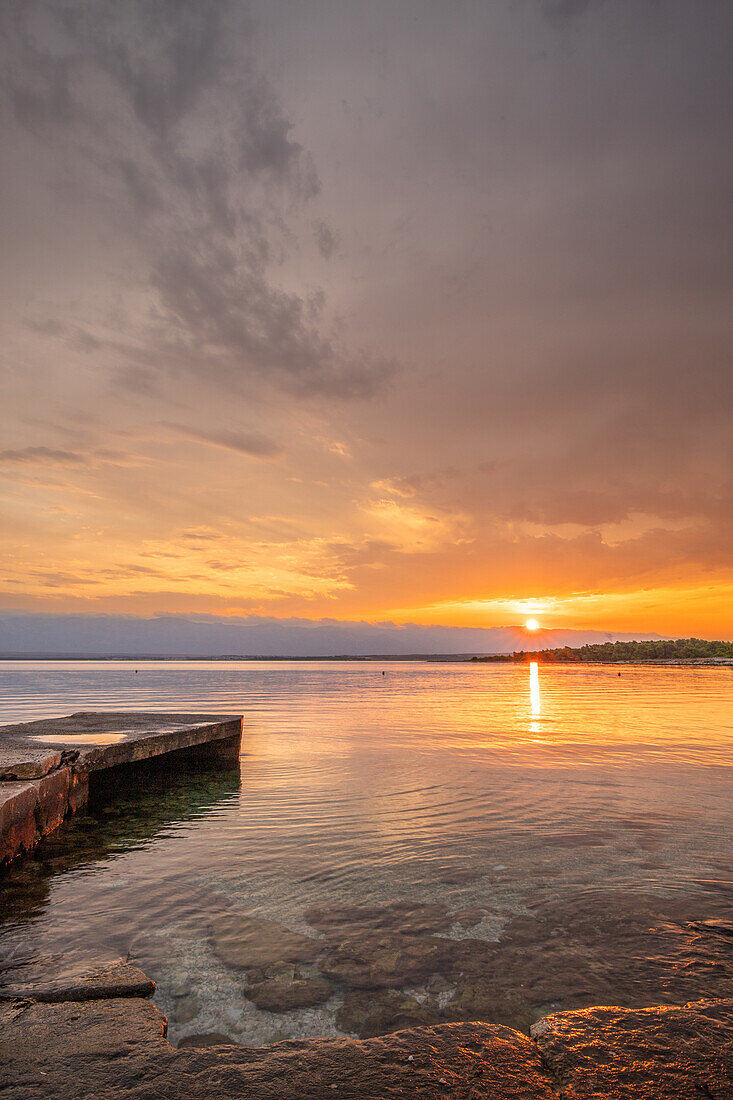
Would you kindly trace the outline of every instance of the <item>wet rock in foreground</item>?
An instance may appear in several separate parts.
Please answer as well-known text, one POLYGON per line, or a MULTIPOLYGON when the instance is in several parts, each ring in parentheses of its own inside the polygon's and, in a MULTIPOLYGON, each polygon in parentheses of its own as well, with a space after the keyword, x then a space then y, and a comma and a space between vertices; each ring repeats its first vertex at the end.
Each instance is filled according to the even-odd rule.
POLYGON ((0 1008, 0 1086, 5 1100, 81 1100, 85 1098, 141 1100, 164 1096, 167 1100, 204 1100, 246 1097, 250 1100, 320 1100, 335 1095, 341 1100, 387 1100, 409 1096, 481 1100, 558 1100, 538 1051, 528 1038, 506 1029, 476 1023, 404 1031, 372 1040, 329 1039, 286 1042, 258 1050, 223 1044, 224 1036, 199 1036, 200 1045, 172 1049, 165 1039, 165 1019, 149 1001, 113 1000, 83 1004, 27 1005, 0 1008))
POLYGON ((532 1027, 531 1034, 556 1078, 564 1100, 606 1100, 611 1097, 632 1097, 636 1100, 691 1100, 696 1097, 712 1100, 729 1100, 733 1095, 733 1000, 723 1001, 703 1001, 681 1006, 630 1009, 598 1007, 579 1012, 563 1012, 544 1018, 532 1027))
POLYGON ((8 1001, 26 999, 44 1002, 82 1001, 98 999, 133 997, 147 997, 153 994, 156 983, 148 978, 141 969, 125 959, 92 970, 53 981, 31 981, 0 986, 0 1000, 8 1001))
POLYGON ((0 1006, 0 1087, 4 1100, 77 1100, 84 1098, 139 1100, 204 1100, 243 1097, 255 1100, 320 1100, 335 1094, 342 1100, 389 1100, 393 1097, 450 1098, 454 1100, 713 1100, 733 1099, 733 1001, 702 1001, 683 1006, 642 1009, 599 1008, 555 1014, 534 1025, 533 1040, 508 1028, 480 1023, 419 1027, 368 1040, 328 1039, 284 1042, 257 1050, 229 1044, 223 1034, 194 1036, 175 1050, 165 1041, 166 1020, 150 1002, 140 999, 48 1004, 21 1002, 0 1006))

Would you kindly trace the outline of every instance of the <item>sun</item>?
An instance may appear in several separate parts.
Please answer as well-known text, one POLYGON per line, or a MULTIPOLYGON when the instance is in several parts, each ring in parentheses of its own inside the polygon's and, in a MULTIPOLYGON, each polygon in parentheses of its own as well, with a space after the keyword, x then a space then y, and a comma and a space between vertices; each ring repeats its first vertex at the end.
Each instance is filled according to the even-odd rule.
POLYGON ((525 628, 530 631, 535 631, 539 629, 540 623, 535 618, 531 618, 525 621, 525 628))

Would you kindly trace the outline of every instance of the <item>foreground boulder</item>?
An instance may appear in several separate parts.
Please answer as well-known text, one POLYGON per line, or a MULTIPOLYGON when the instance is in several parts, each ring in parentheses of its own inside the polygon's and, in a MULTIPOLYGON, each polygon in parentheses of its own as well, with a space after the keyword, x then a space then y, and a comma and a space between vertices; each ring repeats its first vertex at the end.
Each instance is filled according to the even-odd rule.
POLYGON ((733 1095, 733 1000, 696 1002, 688 1005, 639 1009, 598 1007, 579 1012, 558 1013, 538 1021, 530 1031, 558 1083, 564 1100, 606 1100, 611 1097, 633 1097, 637 1100, 692 1100, 695 1096, 712 1100, 729 1100, 733 1095))
POLYGON ((135 999, 53 1003, 15 1002, 0 1007, 0 1087, 4 1100, 158 1100, 226 1100, 227 1096, 255 1100, 389 1100, 394 1097, 449 1098, 453 1100, 706 1100, 733 1100, 733 1001, 701 1001, 684 1006, 641 1009, 598 1008, 554 1014, 534 1026, 532 1039, 505 1027, 474 1022, 415 1028, 368 1040, 330 1039, 285 1042, 256 1050, 227 1044, 223 1035, 200 1036, 175 1051, 166 1040, 166 1020, 150 1001, 135 999))
POLYGON ((22 1003, 0 1009, 0 1090, 5 1100, 153 1100, 208 1100, 235 1097, 250 1100, 323 1100, 334 1095, 341 1100, 382 1100, 409 1096, 485 1100, 557 1100, 550 1077, 534 1044, 526 1037, 508 1029, 479 1024, 465 1024, 410 1030, 371 1040, 329 1039, 282 1043, 258 1049, 218 1045, 173 1050, 165 1039, 165 1019, 150 1002, 139 1000, 113 1000, 102 1002, 47 1004, 22 1003))

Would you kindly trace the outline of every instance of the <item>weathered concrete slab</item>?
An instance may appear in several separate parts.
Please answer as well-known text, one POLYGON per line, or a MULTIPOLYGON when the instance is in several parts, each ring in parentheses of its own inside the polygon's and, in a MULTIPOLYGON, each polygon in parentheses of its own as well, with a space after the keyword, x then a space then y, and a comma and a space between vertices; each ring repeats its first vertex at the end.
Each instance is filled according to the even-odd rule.
POLYGON ((49 981, 38 981, 0 986, 0 1000, 7 1001, 30 1000, 47 1003, 54 1003, 132 997, 150 997, 155 989, 155 982, 146 976, 141 969, 125 958, 88 971, 70 974, 61 979, 49 981))
POLYGON ((23 782, 7 782, 0 784, 0 865, 22 852, 27 851, 36 843, 40 835, 35 816, 35 811, 38 801, 38 792, 35 783, 31 780, 23 782))
POLYGON ((86 775, 75 775, 70 767, 64 766, 40 778, 23 782, 0 782, 0 865, 19 854, 29 851, 41 837, 56 829, 69 811, 73 812, 87 800, 88 784, 86 775))
POLYGON ((141 712, 80 712, 69 716, 3 726, 0 730, 0 749, 3 753, 5 771, 10 779, 13 771, 33 762, 39 767, 53 752, 61 752, 63 762, 72 764, 75 771, 91 771, 146 759, 163 754, 241 737, 242 716, 227 714, 188 714, 141 712))
POLYGON ((243 717, 226 714, 162 714, 143 712, 82 712, 71 716, 0 726, 0 865, 31 849, 41 837, 56 828, 67 814, 79 808, 88 799, 89 775, 102 770, 166 755, 174 761, 179 755, 235 764, 239 757, 243 717))
POLYGON ((369 1040, 323 1039, 284 1042, 259 1050, 224 1044, 219 1036, 201 1037, 207 1041, 175 1050, 166 1042, 166 1020, 148 1000, 114 999, 102 1001, 47 1004, 20 1002, 0 1007, 0 1089, 7 1100, 75 1100, 83 1098, 142 1100, 204 1100, 246 1097, 250 1100, 319 1100, 335 1095, 342 1100, 386 1100, 395 1096, 463 1100, 691 1100, 695 1097, 728 1100, 733 1096, 733 1002, 697 1002, 685 1006, 633 1010, 598 1008, 558 1014, 536 1024, 536 1042, 508 1028, 480 1023, 463 1023, 410 1029, 369 1040))
POLYGON ((733 1097, 733 1000, 719 1001, 708 1000, 677 1006, 631 1009, 599 1007, 576 1012, 556 1013, 532 1025, 531 1033, 561 1089, 564 1100, 605 1100, 610 1097, 629 1098, 636 1100, 690 1100, 695 1097, 729 1100, 733 1097))
POLYGON ((11 747, 6 748, 0 747, 0 780, 19 780, 37 778, 41 777, 60 766, 62 761, 62 751, 50 751, 46 749, 29 747, 18 749, 11 747))

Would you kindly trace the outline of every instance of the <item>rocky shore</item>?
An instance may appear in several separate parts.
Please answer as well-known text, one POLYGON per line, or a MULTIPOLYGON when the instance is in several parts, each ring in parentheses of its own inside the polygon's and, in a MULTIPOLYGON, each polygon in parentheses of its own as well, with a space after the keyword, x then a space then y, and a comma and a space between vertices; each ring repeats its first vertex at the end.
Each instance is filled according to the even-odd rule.
MULTIPOLYGON (((543 971, 537 967, 530 933, 537 934, 537 915, 513 932, 515 947, 499 963, 495 946, 478 940, 452 940, 440 934, 459 916, 467 925, 481 919, 482 912, 448 913, 444 905, 336 906, 308 912, 317 936, 295 932, 274 921, 233 909, 215 920, 209 933, 217 955, 240 973, 246 998, 275 1015, 338 998, 337 1022, 345 1037, 286 1041, 256 1048, 235 1044, 225 1033, 189 1034, 174 1048, 167 1040, 167 1018, 149 1001, 156 984, 130 959, 48 981, 43 970, 9 982, 0 990, 0 1093, 11 1100, 81 1100, 85 1097, 184 1100, 247 1096, 248 1100, 322 1100, 331 1096, 361 1100, 385 1100, 390 1097, 446 1097, 469 1100, 733 1100, 733 923, 720 917, 659 928, 656 957, 640 931, 653 915, 653 904, 636 898, 634 916, 617 900, 604 916, 565 906, 539 915, 557 931, 543 971), (593 1006, 548 1013, 537 1019, 530 1006, 565 985, 567 1002, 580 1004, 612 987, 632 1004, 640 999, 635 984, 658 967, 663 1005, 630 1007, 593 1006), (586 929, 585 965, 562 942, 565 921, 586 929), (676 1005, 671 1000, 697 988, 711 993, 676 1005), (612 942, 623 931, 626 969, 612 942)), ((182 974, 177 994, 190 999, 190 975, 182 974)))
POLYGON ((152 983, 130 963, 122 962, 87 976, 69 988, 15 990, 17 996, 0 1007, 0 1088, 7 1100, 68 1100, 125 1098, 129 1100, 206 1100, 241 1096, 253 1100, 320 1100, 334 1096, 347 1100, 386 1100, 391 1097, 454 1098, 458 1100, 684 1100, 730 1100, 733 1096, 733 1000, 703 1000, 682 1005, 632 1009, 601 1007, 551 1014, 532 1026, 530 1036, 504 1026, 470 1022, 406 1029, 373 1039, 319 1039, 285 1042, 257 1049, 233 1045, 221 1036, 200 1036, 175 1049, 166 1041, 166 1019, 144 995, 152 983))

